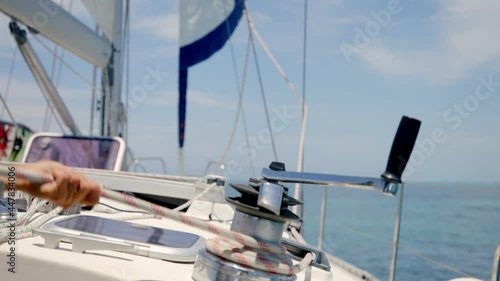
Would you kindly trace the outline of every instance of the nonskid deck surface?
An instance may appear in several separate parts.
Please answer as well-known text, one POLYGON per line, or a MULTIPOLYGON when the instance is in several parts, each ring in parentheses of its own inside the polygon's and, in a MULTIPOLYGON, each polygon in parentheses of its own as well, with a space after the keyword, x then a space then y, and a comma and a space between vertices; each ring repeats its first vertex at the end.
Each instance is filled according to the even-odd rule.
MULTIPOLYGON (((168 261, 115 251, 106 250, 88 251, 83 254, 71 251, 72 245, 68 243, 61 243, 59 249, 49 249, 44 247, 44 239, 40 236, 16 240, 16 273, 8 273, 8 265, 2 261, 0 268, 2 275, 9 276, 8 280, 35 280, 40 278, 54 280, 96 280, 192 280, 193 263, 185 263, 168 261)), ((336 280, 364 280, 349 272, 349 268, 345 270, 345 265, 341 267, 331 263, 331 272, 326 272, 314 267, 310 267, 297 275, 297 280, 336 280)), ((149 218, 133 219, 132 223, 164 228, 196 234, 206 239, 213 237, 211 233, 191 227, 187 225, 164 218, 149 218)), ((92 211, 87 211, 82 214, 107 218, 120 219, 131 217, 138 218, 141 214, 114 213, 114 214, 92 211)), ((225 204, 214 204, 218 206, 208 208, 212 210, 219 208, 219 219, 224 219, 233 215, 228 213, 225 204)), ((6 257, 10 250, 9 245, 5 243, 0 246, 0 256, 6 257)), ((189 214, 200 218, 205 211, 202 205, 189 214)), ((131 209, 131 207, 114 202, 105 202, 120 208, 131 209)), ((230 222, 219 222, 223 227, 230 228, 230 222)), ((50 221, 62 218, 58 216, 50 221)))

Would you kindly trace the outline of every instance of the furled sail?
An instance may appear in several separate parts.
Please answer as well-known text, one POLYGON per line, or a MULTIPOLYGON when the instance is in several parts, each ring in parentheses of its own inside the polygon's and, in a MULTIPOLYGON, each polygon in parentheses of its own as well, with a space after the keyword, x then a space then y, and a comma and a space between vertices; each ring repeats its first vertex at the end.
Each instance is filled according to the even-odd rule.
POLYGON ((223 47, 235 29, 242 15, 244 4, 244 0, 183 0, 179 2, 180 11, 179 15, 180 21, 180 43, 179 66, 179 107, 178 111, 179 117, 179 147, 182 148, 184 144, 184 140, 186 109, 186 100, 187 88, 188 68, 208 58, 223 47))

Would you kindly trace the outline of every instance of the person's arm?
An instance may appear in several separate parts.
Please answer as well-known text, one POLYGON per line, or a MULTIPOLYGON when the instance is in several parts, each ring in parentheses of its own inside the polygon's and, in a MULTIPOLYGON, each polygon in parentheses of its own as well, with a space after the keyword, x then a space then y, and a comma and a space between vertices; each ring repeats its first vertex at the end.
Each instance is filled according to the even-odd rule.
MULTIPOLYGON (((77 203, 85 205, 94 205, 98 203, 100 196, 101 188, 97 183, 80 173, 74 171, 60 163, 53 161, 48 161, 44 160, 38 162, 20 166, 23 170, 52 175, 55 181, 43 184, 33 184, 27 180, 19 177, 15 177, 14 185, 17 190, 25 192, 37 197, 47 199, 60 206, 66 208, 70 207, 77 203)), ((1 180, 7 184, 7 180, 5 177, 1 180)))

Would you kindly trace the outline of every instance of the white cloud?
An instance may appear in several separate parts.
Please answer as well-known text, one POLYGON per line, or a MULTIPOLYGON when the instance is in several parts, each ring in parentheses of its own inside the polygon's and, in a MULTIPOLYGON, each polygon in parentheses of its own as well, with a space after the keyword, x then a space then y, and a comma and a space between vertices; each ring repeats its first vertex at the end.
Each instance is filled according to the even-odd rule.
POLYGON ((451 83, 464 77, 471 71, 477 70, 481 66, 500 59, 500 36, 498 36, 498 26, 500 26, 500 18, 498 14, 500 7, 500 1, 492 0, 478 0, 474 1, 462 0, 446 0, 441 2, 438 13, 431 19, 441 38, 436 42, 434 49, 422 50, 411 50, 397 49, 380 42, 373 41, 371 45, 364 49, 360 53, 361 58, 373 68, 383 74, 396 75, 414 75, 421 76, 438 83, 451 83))
MULTIPOLYGON (((218 95, 211 93, 200 91, 192 90, 188 90, 187 99, 188 104, 214 108, 222 108, 226 107, 231 103, 231 99, 227 98, 221 99, 218 95)), ((169 91, 170 92, 158 92, 150 94, 148 98, 143 103, 147 105, 160 106, 176 106, 178 102, 178 93, 169 91)))
POLYGON ((179 19, 177 14, 163 14, 159 16, 149 17, 144 17, 132 22, 132 28, 145 32, 149 33, 159 38, 168 40, 177 41, 179 32, 179 19))
POLYGON ((271 17, 262 12, 256 11, 254 12, 252 12, 252 17, 255 21, 263 23, 264 22, 269 22, 271 19, 271 17))
POLYGON ((349 24, 364 23, 370 20, 370 18, 365 16, 358 16, 356 17, 350 16, 346 17, 341 17, 335 20, 335 24, 343 25, 344 24, 349 24))
POLYGON ((188 102, 191 102, 197 105, 211 107, 217 107, 217 108, 221 107, 221 108, 228 104, 218 96, 214 94, 200 91, 189 91, 188 94, 188 102))

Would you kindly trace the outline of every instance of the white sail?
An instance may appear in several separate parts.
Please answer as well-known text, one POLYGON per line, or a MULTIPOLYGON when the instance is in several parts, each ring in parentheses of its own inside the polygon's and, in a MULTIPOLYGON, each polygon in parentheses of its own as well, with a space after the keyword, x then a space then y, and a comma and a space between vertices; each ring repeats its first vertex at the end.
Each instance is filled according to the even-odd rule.
POLYGON ((205 0, 185 0, 179 1, 180 9, 179 7, 180 15, 180 36, 179 40, 181 48, 200 39, 208 34, 226 21, 229 16, 234 10, 236 4, 234 0, 222 0, 224 1, 216 0, 209 1, 205 0))
POLYGON ((99 0, 81 0, 84 5, 92 16, 104 34, 110 41, 114 42, 115 32, 115 19, 114 19, 116 3, 117 0, 109 0, 105 1, 99 0))
POLYGON ((0 11, 16 19, 26 25, 34 29, 47 38, 92 64, 99 67, 103 67, 107 65, 112 54, 111 45, 107 39, 98 35, 54 2, 49 0, 31 1, 33 0, 0 0, 0 11))

